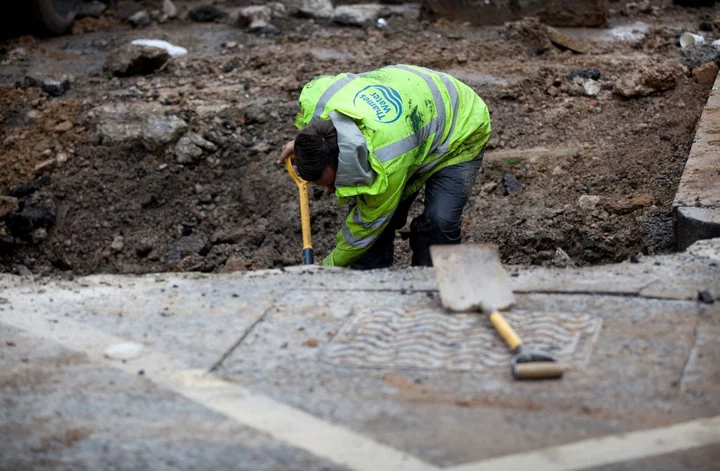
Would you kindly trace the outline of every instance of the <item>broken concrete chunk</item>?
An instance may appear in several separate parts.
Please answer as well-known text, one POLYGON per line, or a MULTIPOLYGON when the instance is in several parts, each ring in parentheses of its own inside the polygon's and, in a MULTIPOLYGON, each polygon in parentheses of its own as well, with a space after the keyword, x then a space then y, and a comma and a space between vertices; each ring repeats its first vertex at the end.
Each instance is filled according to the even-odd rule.
POLYGON ((178 141, 175 148, 176 161, 181 164, 190 164, 196 162, 202 156, 203 152, 201 148, 194 144, 192 140, 189 137, 185 136, 178 141))
POLYGON ((654 195, 645 193, 647 194, 642 194, 629 198, 618 200, 608 200, 605 204, 605 206, 608 210, 618 214, 627 214, 651 205, 655 200, 654 195))
POLYGON ((714 62, 711 61, 693 69, 692 74, 696 82, 703 85, 712 85, 715 81, 718 74, 718 65, 714 62))
POLYGON ((4 217, 10 213, 18 210, 19 207, 17 198, 8 196, 0 196, 0 218, 4 217))
POLYGON ((538 53, 541 53, 552 48, 548 33, 548 27, 537 19, 530 17, 519 21, 506 23, 503 37, 510 41, 516 41, 521 43, 526 47, 538 53))
POLYGON ((261 20, 256 20, 251 23, 248 28, 250 32, 257 34, 263 34, 276 35, 282 32, 275 26, 265 21, 261 20))
POLYGON ((599 196, 593 195, 581 195, 578 200, 577 204, 579 208, 585 211, 591 211, 595 209, 601 201, 603 199, 599 196))
POLYGON ((161 67, 169 60, 170 56, 167 50, 161 48, 130 44, 118 49, 109 54, 104 65, 104 69, 109 75, 120 76, 126 76, 152 73, 161 67))
POLYGON ((258 21, 264 21, 269 24, 273 15, 273 12, 269 6, 264 5, 262 6, 252 6, 241 9, 238 15, 237 22, 238 26, 247 27, 252 23, 258 21))
POLYGON ((510 173, 505 173, 503 177, 503 183, 505 187, 506 193, 508 195, 517 195, 522 191, 523 187, 521 183, 517 180, 515 176, 510 173))
POLYGON ((176 17, 178 12, 176 7, 172 1, 173 0, 163 0, 163 15, 168 19, 176 17))
POLYGON ((331 0, 300 0, 297 5, 297 11, 299 16, 303 17, 321 19, 332 19, 334 12, 334 8, 331 0))
POLYGON ((135 28, 142 27, 150 25, 151 20, 150 16, 147 11, 143 10, 139 11, 128 18, 128 22, 135 28))
POLYGON ((191 140, 191 142, 195 145, 211 153, 217 151, 217 146, 213 143, 205 139, 198 134, 194 133, 190 133, 186 136, 191 140))
POLYGON ((711 61, 715 62, 720 64, 720 49, 706 43, 705 45, 694 45, 681 49, 676 53, 675 58, 678 62, 689 69, 693 69, 711 61))
POLYGON ((589 80, 584 81, 582 85, 586 96, 592 97, 596 97, 600 93, 601 89, 601 85, 596 81, 591 79, 587 79, 589 80))
POLYGON ((592 48, 591 44, 581 39, 564 34, 552 27, 547 27, 549 39, 553 44, 580 54, 587 54, 592 48))
POLYGON ((380 5, 374 4, 360 4, 356 5, 348 5, 335 8, 333 16, 333 22, 343 25, 363 27, 373 25, 380 16, 380 12, 384 8, 380 5))
POLYGON ((144 124, 141 130, 141 136, 144 143, 149 149, 154 150, 162 148, 177 141, 187 132, 188 128, 187 123, 183 120, 175 116, 161 116, 159 117, 150 117, 144 124))
POLYGON ((662 63, 651 63, 641 64, 631 75, 624 77, 617 81, 614 88, 614 92, 619 95, 626 97, 638 97, 647 96, 653 93, 664 91, 672 89, 676 86, 677 82, 685 73, 684 68, 677 62, 673 60, 669 60, 662 63))

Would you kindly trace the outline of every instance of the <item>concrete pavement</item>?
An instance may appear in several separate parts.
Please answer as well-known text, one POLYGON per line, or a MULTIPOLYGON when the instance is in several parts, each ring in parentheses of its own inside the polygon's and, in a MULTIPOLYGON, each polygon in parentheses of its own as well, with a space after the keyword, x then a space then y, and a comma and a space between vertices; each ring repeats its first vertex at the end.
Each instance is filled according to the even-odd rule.
POLYGON ((441 310, 432 269, 363 271, 298 268, 230 275, 166 274, 137 277, 97 276, 72 280, 24 280, 10 276, 0 277, 0 435, 0 469, 200 469, 305 470, 328 469, 522 469, 529 458, 537 469, 716 469, 720 450, 720 398, 720 303, 708 303, 720 294, 720 239, 694 244, 687 253, 645 258, 636 263, 578 269, 510 268, 518 303, 507 316, 527 342, 552 349, 569 369, 563 381, 516 383, 510 378, 508 352, 485 319, 475 314, 447 315, 441 310), (143 345, 140 356, 123 362, 104 355, 109 346, 128 341, 143 345))

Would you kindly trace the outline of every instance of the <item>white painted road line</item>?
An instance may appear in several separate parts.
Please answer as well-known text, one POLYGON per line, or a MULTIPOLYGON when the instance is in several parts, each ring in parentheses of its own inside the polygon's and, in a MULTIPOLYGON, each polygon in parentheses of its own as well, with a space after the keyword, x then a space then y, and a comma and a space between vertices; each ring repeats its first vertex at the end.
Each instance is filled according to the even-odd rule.
POLYGON ((662 455, 720 443, 720 416, 676 424, 671 426, 591 439, 531 452, 505 456, 449 468, 446 471, 576 471, 623 462, 662 455))
POLYGON ((385 445, 345 428, 329 423, 302 411, 201 371, 192 371, 182 362, 170 356, 147 350, 138 358, 123 363, 105 358, 104 352, 107 347, 127 340, 107 334, 88 325, 62 317, 53 321, 46 315, 36 313, 33 306, 14 301, 14 309, 3 312, 0 322, 21 329, 33 335, 59 344, 71 350, 86 353, 90 361, 105 364, 135 375, 141 369, 145 371, 145 376, 157 384, 236 421, 241 424, 267 434, 274 438, 354 471, 382 471, 386 470, 425 471, 438 471, 438 468, 408 454, 385 445))

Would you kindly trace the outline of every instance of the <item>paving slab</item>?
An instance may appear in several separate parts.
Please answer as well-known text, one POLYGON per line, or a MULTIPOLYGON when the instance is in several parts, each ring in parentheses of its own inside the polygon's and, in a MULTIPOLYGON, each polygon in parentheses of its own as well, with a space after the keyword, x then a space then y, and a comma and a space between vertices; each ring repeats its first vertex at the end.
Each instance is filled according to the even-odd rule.
POLYGON ((676 238, 679 250, 684 250, 698 240, 720 237, 720 77, 717 77, 698 125, 694 141, 673 204, 676 238))
MULTIPOLYGON (((713 469, 720 440, 720 418, 720 393, 720 303, 698 302, 699 291, 707 291, 714 300, 720 293, 720 240, 698 242, 687 253, 643 258, 640 262, 580 269, 509 268, 517 303, 506 315, 527 343, 553 352, 567 369, 561 381, 514 382, 509 372, 510 354, 484 317, 475 313, 447 314, 440 304, 433 269, 405 269, 362 272, 314 267, 223 275, 164 274, 133 277, 104 275, 68 280, 0 278, 0 434, 0 469, 322 469, 383 470, 491 469, 495 459, 518 466, 528 457, 540 463, 543 450, 581 450, 593 469, 713 469), (609 435, 632 433, 641 445, 639 454, 622 454, 608 462, 609 435), (140 357, 120 362, 106 357, 106 347, 126 340, 142 344, 140 357), (652 437, 673 441, 675 430, 692 430, 667 457, 652 437)), ((557 463, 536 469, 581 469, 557 463)))

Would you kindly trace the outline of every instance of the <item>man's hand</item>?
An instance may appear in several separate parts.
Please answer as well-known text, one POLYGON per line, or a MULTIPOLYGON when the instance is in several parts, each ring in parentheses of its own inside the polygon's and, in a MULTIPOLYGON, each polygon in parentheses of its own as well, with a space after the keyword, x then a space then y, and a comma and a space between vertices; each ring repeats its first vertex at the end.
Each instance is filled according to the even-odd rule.
POLYGON ((294 139, 286 144, 285 144, 281 152, 281 156, 277 162, 278 165, 283 165, 288 158, 292 155, 294 154, 294 139))

